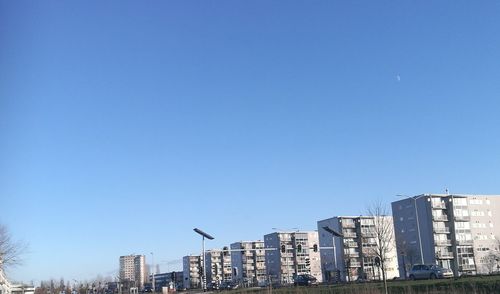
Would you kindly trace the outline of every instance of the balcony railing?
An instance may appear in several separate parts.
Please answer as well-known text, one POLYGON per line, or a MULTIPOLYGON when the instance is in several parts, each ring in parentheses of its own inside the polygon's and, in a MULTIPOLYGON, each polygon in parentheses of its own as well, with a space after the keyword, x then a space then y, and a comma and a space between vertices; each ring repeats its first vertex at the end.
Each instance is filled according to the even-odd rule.
POLYGON ((364 231, 361 231, 361 234, 365 237, 374 237, 376 236, 376 232, 372 230, 368 230, 364 231))
POLYGON ((433 215, 433 220, 438 221, 448 221, 448 219, 447 215, 433 215))
POLYGON ((463 216, 455 215, 454 217, 455 221, 470 221, 470 216, 463 216))
POLYGON ((359 262, 349 262, 347 263, 348 267, 354 268, 352 267, 361 267, 361 263, 359 262))
POLYGON ((363 255, 366 256, 374 256, 376 253, 376 248, 374 247, 371 248, 369 247, 365 248, 363 248, 362 251, 363 255))
POLYGON ((453 259, 454 257, 452 252, 439 252, 439 250, 436 254, 438 259, 453 259))
POLYGON ((342 227, 345 228, 355 228, 355 223, 353 222, 342 222, 342 227))
POLYGON ((446 209, 446 207, 445 203, 441 202, 431 202, 433 203, 431 205, 433 209, 446 209))
POLYGON ((476 269, 475 265, 465 264, 464 265, 460 265, 459 267, 461 271, 474 271, 476 269))
POLYGON ((473 244, 473 240, 461 240, 457 239, 456 242, 459 245, 471 245, 473 244))
POLYGON ((348 247, 358 247, 358 243, 356 242, 345 242, 344 245, 348 247))
POLYGON ((435 233, 444 233, 449 234, 450 232, 450 228, 446 227, 434 227, 433 229, 435 233))
POLYGON ((359 255, 359 252, 345 252, 344 256, 345 255, 347 257, 359 257, 360 253, 359 255))
POLYGON ((451 240, 435 240, 435 244, 439 246, 451 246, 451 240))
POLYGON ((356 238, 357 236, 356 232, 345 232, 344 235, 344 237, 349 238, 356 238))

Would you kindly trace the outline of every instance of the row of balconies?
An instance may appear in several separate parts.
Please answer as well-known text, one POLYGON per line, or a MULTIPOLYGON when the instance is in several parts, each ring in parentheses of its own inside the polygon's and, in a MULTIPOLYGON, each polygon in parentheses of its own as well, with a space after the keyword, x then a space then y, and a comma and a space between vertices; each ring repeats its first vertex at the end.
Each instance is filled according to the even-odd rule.
MULTIPOLYGON (((448 216, 443 214, 444 215, 433 215, 432 219, 435 221, 447 221, 449 220, 448 216)), ((455 215, 454 218, 455 221, 470 221, 470 216, 459 215, 455 215)))

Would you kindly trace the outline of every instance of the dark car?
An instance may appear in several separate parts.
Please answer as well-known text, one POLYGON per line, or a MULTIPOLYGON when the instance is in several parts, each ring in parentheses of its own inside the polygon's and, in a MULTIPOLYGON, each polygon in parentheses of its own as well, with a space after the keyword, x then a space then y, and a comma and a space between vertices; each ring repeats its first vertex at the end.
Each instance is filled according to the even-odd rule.
POLYGON ((420 264, 413 266, 409 273, 409 277, 411 280, 422 279, 451 278, 454 276, 452 271, 450 269, 444 268, 440 266, 431 264, 431 265, 420 264))
POLYGON ((318 285, 317 279, 314 276, 306 274, 301 274, 303 275, 299 275, 295 278, 294 283, 295 286, 305 286, 318 285))

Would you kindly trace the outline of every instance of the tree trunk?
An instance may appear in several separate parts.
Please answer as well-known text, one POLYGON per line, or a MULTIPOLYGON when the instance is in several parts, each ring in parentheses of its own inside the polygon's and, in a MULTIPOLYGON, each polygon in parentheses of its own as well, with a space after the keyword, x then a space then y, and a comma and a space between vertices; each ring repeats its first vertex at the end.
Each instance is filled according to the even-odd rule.
POLYGON ((381 267, 383 279, 384 287, 385 294, 388 294, 388 288, 386 274, 385 266, 384 262, 381 262, 381 267))

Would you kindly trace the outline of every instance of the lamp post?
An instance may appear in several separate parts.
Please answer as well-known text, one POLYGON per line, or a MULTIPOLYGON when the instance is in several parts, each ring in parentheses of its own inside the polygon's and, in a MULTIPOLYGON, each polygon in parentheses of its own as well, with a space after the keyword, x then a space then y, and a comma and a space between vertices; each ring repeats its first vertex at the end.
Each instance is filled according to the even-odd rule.
POLYGON ((207 290, 206 285, 206 274, 205 255, 205 238, 211 240, 215 239, 212 236, 197 228, 193 228, 194 231, 202 236, 202 281, 202 285, 203 291, 206 291, 207 290))
POLYGON ((155 269, 154 260, 154 256, 153 252, 150 252, 152 259, 152 288, 154 294, 156 292, 155 283, 155 269))
POLYGON ((321 227, 327 232, 331 234, 332 235, 333 247, 333 253, 335 268, 336 272, 338 269, 336 253, 336 250, 335 237, 338 237, 343 238, 343 234, 340 233, 326 226, 321 227))
POLYGON ((422 195, 414 197, 403 195, 398 194, 397 197, 402 197, 407 198, 413 200, 415 209, 416 220, 417 226, 417 230, 419 242, 420 255, 421 259, 421 264, 424 264, 423 248, 422 247, 421 234, 420 230, 418 212, 417 203, 417 199, 428 196, 426 195, 422 195))

